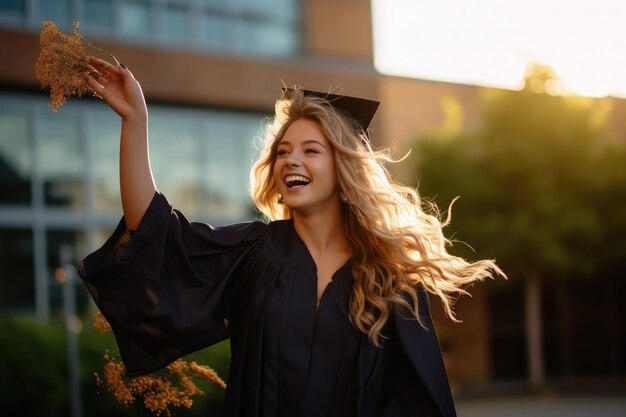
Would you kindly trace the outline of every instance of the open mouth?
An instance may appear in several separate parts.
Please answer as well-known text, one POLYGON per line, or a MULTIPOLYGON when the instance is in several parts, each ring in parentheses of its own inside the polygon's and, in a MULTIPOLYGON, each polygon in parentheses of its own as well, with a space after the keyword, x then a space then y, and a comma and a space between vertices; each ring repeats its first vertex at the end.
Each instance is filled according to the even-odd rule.
POLYGON ((290 176, 286 176, 284 180, 287 187, 289 188, 301 186, 305 186, 311 182, 311 180, 306 177, 298 175, 288 175, 290 176))

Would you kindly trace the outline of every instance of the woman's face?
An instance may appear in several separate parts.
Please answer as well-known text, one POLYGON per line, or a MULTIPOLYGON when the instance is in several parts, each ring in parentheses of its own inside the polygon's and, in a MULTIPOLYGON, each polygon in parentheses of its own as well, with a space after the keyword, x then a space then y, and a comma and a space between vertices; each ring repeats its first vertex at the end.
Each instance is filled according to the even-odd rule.
POLYGON ((298 119, 288 128, 277 146, 276 157, 273 174, 279 192, 282 196, 285 204, 294 211, 303 213, 317 211, 322 212, 330 204, 335 205, 340 204, 334 158, 334 149, 322 131, 320 126, 317 122, 307 119, 298 119))

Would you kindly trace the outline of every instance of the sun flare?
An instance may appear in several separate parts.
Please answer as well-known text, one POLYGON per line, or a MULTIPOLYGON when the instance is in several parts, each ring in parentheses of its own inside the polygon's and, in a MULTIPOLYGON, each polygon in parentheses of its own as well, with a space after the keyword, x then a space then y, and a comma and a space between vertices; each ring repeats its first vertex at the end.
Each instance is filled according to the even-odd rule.
POLYGON ((622 0, 527 0, 522 2, 510 0, 479 0, 475 2, 460 0, 396 0, 392 2, 383 0, 372 0, 375 64, 378 71, 387 74, 467 84, 472 84, 514 89, 520 88, 527 66, 536 62, 552 66, 569 90, 580 95, 598 97, 610 95, 626 98, 626 12, 626 3, 622 0))

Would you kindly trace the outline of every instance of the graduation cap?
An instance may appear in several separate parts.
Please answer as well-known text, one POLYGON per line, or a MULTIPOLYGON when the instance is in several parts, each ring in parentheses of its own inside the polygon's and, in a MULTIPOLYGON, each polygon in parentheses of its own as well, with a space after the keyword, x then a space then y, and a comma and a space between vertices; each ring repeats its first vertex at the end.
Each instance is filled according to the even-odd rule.
MULTIPOLYGON (((357 122, 362 129, 366 132, 380 104, 379 101, 357 97, 343 95, 339 95, 326 92, 321 92, 303 89, 301 89, 305 97, 316 97, 327 100, 333 108, 345 116, 357 122)), ((283 92, 291 92, 296 91, 296 88, 283 88, 283 92)))

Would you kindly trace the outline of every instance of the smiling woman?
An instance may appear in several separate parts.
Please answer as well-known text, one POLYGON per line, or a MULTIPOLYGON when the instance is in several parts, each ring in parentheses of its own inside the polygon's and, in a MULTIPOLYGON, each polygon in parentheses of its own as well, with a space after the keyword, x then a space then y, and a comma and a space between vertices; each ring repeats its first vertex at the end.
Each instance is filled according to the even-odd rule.
POLYGON ((327 210, 340 209, 340 199, 337 189, 333 149, 316 121, 304 119, 299 119, 289 126, 282 139, 278 144, 274 166, 274 179, 286 205, 292 209, 307 207, 308 211, 325 217, 327 210))
POLYGON ((288 89, 277 102, 274 123, 267 126, 264 146, 251 174, 253 199, 268 220, 234 224, 217 228, 189 221, 156 189, 148 156, 147 110, 140 85, 125 66, 116 67, 94 58, 91 62, 96 71, 87 81, 122 118, 120 173, 124 217, 105 245, 82 261, 78 272, 114 332, 128 376, 138 376, 158 370, 182 356, 230 337, 232 357, 224 407, 226 416, 455 416, 455 411, 437 338, 430 314, 427 293, 437 295, 452 318, 452 296, 465 292, 462 287, 500 271, 489 259, 471 263, 447 253, 440 218, 424 212, 416 190, 392 182, 382 163, 390 161, 386 153, 372 150, 365 132, 379 103, 368 100, 288 89))
POLYGON ((626 47, 626 38, 623 32, 623 22, 626 15, 626 3, 620 0, 603 0, 599 2, 587 0, 529 0, 522 2, 514 2, 495 0, 481 0, 474 2, 447 0, 431 2, 373 0, 375 66, 383 73, 458 83, 521 89, 527 66, 537 62, 553 67, 572 93, 597 97, 609 95, 626 97, 626 55, 622 52, 626 47))

